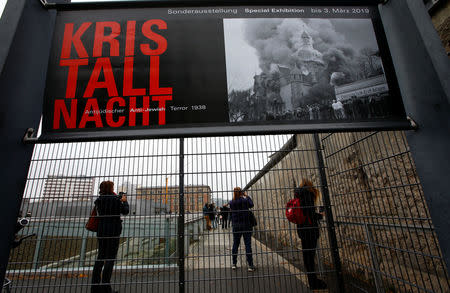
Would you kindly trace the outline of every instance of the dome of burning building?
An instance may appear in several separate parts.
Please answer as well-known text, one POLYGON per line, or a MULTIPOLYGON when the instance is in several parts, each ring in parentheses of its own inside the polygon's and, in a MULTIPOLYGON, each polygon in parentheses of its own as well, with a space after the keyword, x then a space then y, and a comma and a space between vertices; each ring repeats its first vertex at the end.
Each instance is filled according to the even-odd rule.
POLYGON ((303 63, 312 62, 318 63, 319 64, 323 66, 325 66, 325 64, 323 60, 323 55, 318 50, 314 49, 313 45, 313 41, 310 35, 305 31, 301 34, 301 40, 295 44, 294 43, 294 47, 298 50, 291 56, 295 59, 303 63))

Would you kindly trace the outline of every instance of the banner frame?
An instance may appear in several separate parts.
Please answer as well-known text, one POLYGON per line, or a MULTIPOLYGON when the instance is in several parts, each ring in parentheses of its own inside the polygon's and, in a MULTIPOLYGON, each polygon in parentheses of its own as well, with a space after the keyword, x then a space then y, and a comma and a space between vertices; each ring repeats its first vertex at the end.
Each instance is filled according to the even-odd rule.
POLYGON ((241 125, 237 127, 228 126, 192 127, 179 128, 179 127, 155 129, 114 130, 110 131, 84 132, 72 132, 52 134, 43 134, 37 138, 33 139, 25 139, 24 142, 33 144, 48 143, 73 142, 120 140, 156 139, 161 138, 207 137, 262 135, 291 134, 310 133, 328 133, 345 132, 368 131, 384 131, 407 130, 414 130, 418 128, 411 120, 405 119, 406 120, 388 121, 374 121, 358 123, 351 122, 303 124, 294 124, 264 125, 258 126, 259 130, 254 130, 255 125, 241 125))
MULTIPOLYGON (((183 127, 177 126, 160 128, 103 130, 95 131, 72 131, 61 133, 44 133, 37 137, 23 140, 28 143, 71 142, 140 139, 196 137, 219 136, 244 135, 257 135, 303 133, 324 133, 367 131, 400 130, 412 130, 418 127, 405 115, 404 119, 397 118, 389 120, 354 121, 344 121, 302 122, 288 121, 277 124, 261 124, 257 122, 253 125, 240 124, 236 125, 188 126, 183 127)), ((251 1, 223 0, 211 2, 200 0, 158 0, 142 1, 136 0, 134 1, 56 3, 40 2, 47 8, 59 11, 130 8, 160 8, 184 6, 188 7, 245 6, 285 5, 300 6, 331 6, 335 7, 346 6, 374 6, 379 13, 379 7, 388 0, 342 0, 338 3, 334 0, 283 0, 275 3, 271 0, 251 1)), ((392 91, 398 93, 403 104, 403 99, 399 89, 400 85, 395 73, 395 68, 389 48, 387 49, 389 68, 395 76, 394 82, 395 87, 392 91)), ((380 44, 387 45, 386 34, 383 28, 380 44)), ((382 25, 381 19, 377 19, 382 25)))

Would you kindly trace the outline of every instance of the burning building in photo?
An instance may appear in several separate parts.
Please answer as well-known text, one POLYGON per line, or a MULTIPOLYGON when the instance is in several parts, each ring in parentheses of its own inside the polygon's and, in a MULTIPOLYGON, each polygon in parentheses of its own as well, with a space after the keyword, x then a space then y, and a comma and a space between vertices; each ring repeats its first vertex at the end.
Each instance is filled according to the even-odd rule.
MULTIPOLYGON (((244 79, 243 73, 246 63, 239 59, 239 50, 226 49, 227 60, 227 73, 230 81, 228 95, 230 122, 281 120, 326 120, 386 117, 393 114, 382 109, 370 110, 369 102, 391 99, 373 27, 369 19, 243 19, 238 21, 232 20, 225 21, 225 31, 230 31, 237 25, 244 33, 243 40, 254 50, 260 72, 254 72, 246 90, 233 89, 232 81, 244 79), (338 117, 332 107, 337 99, 349 114, 338 117), (368 32, 364 35, 351 32, 352 26, 359 26, 368 32), (355 94, 348 97, 347 88, 352 88, 355 94)), ((228 43, 237 42, 232 36, 226 36, 226 47, 233 48, 228 43)))

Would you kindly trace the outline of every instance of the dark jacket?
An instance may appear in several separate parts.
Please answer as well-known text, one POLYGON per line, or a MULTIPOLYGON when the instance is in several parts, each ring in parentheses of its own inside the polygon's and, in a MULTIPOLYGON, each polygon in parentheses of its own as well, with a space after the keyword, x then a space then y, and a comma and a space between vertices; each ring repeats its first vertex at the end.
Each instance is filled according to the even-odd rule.
POLYGON ((300 198, 300 203, 302 210, 303 214, 307 217, 307 219, 304 224, 297 224, 297 232, 299 237, 305 239, 315 239, 319 238, 320 233, 319 228, 319 221, 324 217, 318 213, 317 214, 314 199, 314 194, 306 189, 302 189, 299 194, 298 198, 300 198))
POLYGON ((216 208, 212 205, 211 204, 208 208, 208 215, 211 221, 215 219, 215 213, 216 215, 215 209, 216 208))
POLYGON ((230 201, 229 204, 231 209, 232 215, 232 223, 233 227, 251 227, 249 209, 253 207, 254 205, 252 199, 249 197, 242 197, 238 199, 230 201))
POLYGON ((220 215, 222 215, 223 219, 228 219, 230 212, 230 208, 226 206, 222 207, 220 209, 220 215))
POLYGON ((116 236, 120 236, 122 229, 122 220, 120 219, 120 215, 127 215, 129 212, 129 206, 128 202, 122 202, 117 195, 101 195, 95 200, 95 204, 99 218, 98 230, 97 231, 97 236, 101 237, 116 236))

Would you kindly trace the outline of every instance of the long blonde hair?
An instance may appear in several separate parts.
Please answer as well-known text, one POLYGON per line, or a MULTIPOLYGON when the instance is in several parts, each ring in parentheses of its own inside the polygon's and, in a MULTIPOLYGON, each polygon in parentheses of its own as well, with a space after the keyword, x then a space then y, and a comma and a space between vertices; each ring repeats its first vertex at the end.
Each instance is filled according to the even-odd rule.
POLYGON ((300 184, 301 189, 302 188, 305 188, 310 192, 314 194, 314 202, 317 203, 320 197, 320 193, 318 189, 314 187, 314 184, 308 179, 303 178, 300 184))

